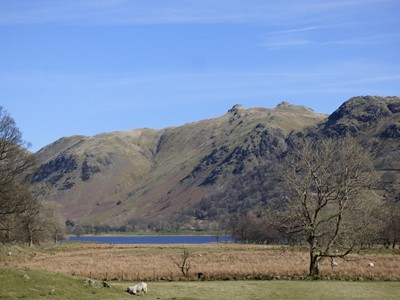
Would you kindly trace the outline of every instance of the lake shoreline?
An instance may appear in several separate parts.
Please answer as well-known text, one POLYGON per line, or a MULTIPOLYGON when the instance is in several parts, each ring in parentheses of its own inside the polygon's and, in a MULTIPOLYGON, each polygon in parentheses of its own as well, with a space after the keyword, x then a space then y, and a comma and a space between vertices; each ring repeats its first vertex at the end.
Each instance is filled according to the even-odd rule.
POLYGON ((95 234, 97 233, 81 234, 75 234, 71 233, 66 235, 67 237, 74 236, 216 236, 225 236, 230 235, 225 232, 202 231, 173 231, 169 232, 161 231, 163 232, 149 231, 144 231, 142 232, 117 232, 103 233, 95 234))
POLYGON ((93 243, 116 244, 185 244, 202 244, 217 243, 219 242, 224 243, 231 243, 235 241, 231 236, 225 235, 221 236, 207 235, 85 235, 81 236, 70 236, 65 240, 68 242, 86 242, 93 243))

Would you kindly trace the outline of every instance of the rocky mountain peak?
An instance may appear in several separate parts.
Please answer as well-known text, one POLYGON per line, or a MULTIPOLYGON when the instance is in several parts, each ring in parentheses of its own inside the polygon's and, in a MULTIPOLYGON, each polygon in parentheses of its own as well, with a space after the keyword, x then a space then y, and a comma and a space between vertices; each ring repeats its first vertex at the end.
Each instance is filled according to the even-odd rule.
POLYGON ((360 132, 368 128, 375 127, 383 120, 393 117, 400 112, 400 98, 398 97, 361 96, 357 96, 350 99, 344 103, 333 113, 329 116, 328 121, 325 125, 323 132, 329 136, 358 136, 360 132))
POLYGON ((288 107, 292 105, 288 102, 286 101, 284 101, 280 103, 277 105, 277 108, 282 107, 288 107))
POLYGON ((232 114, 238 113, 246 109, 245 108, 244 106, 240 104, 238 104, 234 105, 230 110, 229 108, 228 113, 234 113, 232 114))
POLYGON ((280 103, 273 109, 276 110, 289 111, 303 113, 315 113, 314 110, 308 107, 302 105, 298 105, 292 104, 286 101, 284 101, 280 103))

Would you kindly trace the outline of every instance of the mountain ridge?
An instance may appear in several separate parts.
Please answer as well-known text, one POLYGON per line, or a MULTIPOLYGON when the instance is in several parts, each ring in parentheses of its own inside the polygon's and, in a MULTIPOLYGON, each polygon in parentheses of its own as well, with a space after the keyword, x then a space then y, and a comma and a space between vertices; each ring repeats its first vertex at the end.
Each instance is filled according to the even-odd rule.
POLYGON ((90 137, 78 135, 70 137, 64 137, 36 152, 42 166, 33 178, 34 183, 47 183, 51 188, 47 198, 55 200, 66 218, 81 222, 126 222, 133 218, 166 218, 187 206, 197 202, 209 191, 211 186, 258 164, 267 153, 267 143, 274 140, 278 145, 290 131, 317 123, 326 117, 307 108, 283 102, 274 108, 252 108, 246 109, 240 105, 235 105, 222 116, 158 130, 146 128, 98 134, 90 137), (253 156, 245 164, 242 160, 248 156, 253 156))
MULTIPOLYGON (((367 147, 371 148, 375 161, 381 175, 387 171, 400 169, 400 97, 357 96, 348 100, 330 115, 319 114, 307 107, 283 102, 272 108, 245 108, 238 103, 221 116, 157 130, 148 128, 103 133, 88 137, 80 135, 62 138, 43 148, 36 154, 41 162, 39 170, 33 177, 33 182, 45 184, 50 188, 45 199, 57 202, 65 218, 81 224, 107 224, 114 225, 156 222, 193 215, 202 200, 218 191, 231 188, 230 184, 269 162, 275 162, 278 155, 285 152, 292 134, 304 134, 311 137, 318 135, 341 138, 351 136, 367 147)), ((263 201, 262 183, 258 188, 252 183, 251 187, 257 195, 250 201, 244 201, 256 205, 254 198, 263 201)), ((397 178, 394 170, 390 176, 397 178)), ((228 199, 224 205, 231 205, 228 199)))

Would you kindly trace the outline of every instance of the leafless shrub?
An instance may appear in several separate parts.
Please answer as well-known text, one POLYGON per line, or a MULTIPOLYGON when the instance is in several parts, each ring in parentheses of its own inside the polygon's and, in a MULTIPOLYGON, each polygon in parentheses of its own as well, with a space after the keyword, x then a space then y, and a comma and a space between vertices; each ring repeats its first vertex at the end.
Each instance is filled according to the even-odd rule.
POLYGON ((189 259, 191 255, 190 251, 188 249, 184 248, 183 251, 180 261, 174 261, 174 263, 180 270, 183 276, 186 278, 188 277, 190 268, 191 268, 191 264, 189 259))

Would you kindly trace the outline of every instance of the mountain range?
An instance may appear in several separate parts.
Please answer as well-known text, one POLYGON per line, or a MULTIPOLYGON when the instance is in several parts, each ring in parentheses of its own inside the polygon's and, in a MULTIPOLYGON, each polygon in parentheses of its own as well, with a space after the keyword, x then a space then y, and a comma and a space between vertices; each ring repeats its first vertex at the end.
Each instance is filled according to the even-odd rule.
POLYGON ((359 96, 349 99, 330 115, 320 114, 309 108, 283 102, 274 108, 245 108, 238 104, 219 117, 158 130, 147 128, 99 134, 91 137, 83 136, 63 137, 35 153, 41 165, 31 181, 47 187, 45 198, 56 202, 65 218, 78 223, 120 225, 135 220, 166 220, 188 208, 196 206, 206 196, 228 188, 231 182, 274 159, 277 151, 284 152, 290 135, 300 133, 312 136, 316 134, 340 138, 352 135, 362 144, 371 148, 378 172, 388 174, 398 181, 400 166, 400 97, 359 96))

